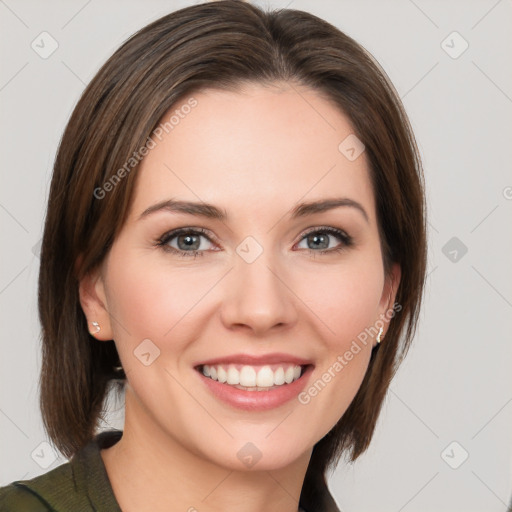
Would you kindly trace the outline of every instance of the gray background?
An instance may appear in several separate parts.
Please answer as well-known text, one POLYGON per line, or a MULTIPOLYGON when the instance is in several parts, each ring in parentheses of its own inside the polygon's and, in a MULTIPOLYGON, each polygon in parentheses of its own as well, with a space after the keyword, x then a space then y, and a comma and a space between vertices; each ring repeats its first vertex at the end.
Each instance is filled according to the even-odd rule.
MULTIPOLYGON (((371 447, 354 465, 341 464, 329 479, 332 492, 342 511, 466 511, 504 511, 512 489, 512 343, 509 324, 512 318, 511 220, 512 216, 511 127, 512 101, 512 4, 511 0, 435 1, 431 0, 351 1, 276 0, 254 4, 307 10, 329 21, 364 45, 380 62, 395 85, 410 116, 424 160, 429 208, 429 277, 419 331, 408 356, 391 387, 371 447)), ((39 243, 53 160, 64 126, 83 88, 111 53, 134 31, 166 13, 198 1, 32 1, 0 0, 1 44, 0 97, 1 114, 0 217, 2 244, 0 274, 1 353, 0 364, 0 485, 37 476, 67 461, 54 454, 42 427, 38 404, 38 380, 40 353, 36 300, 39 243), (58 44, 57 50, 45 60, 31 47, 33 41, 48 52, 52 40, 39 35, 46 30, 58 44)), ((108 424, 122 429, 122 409, 114 403, 108 424)))

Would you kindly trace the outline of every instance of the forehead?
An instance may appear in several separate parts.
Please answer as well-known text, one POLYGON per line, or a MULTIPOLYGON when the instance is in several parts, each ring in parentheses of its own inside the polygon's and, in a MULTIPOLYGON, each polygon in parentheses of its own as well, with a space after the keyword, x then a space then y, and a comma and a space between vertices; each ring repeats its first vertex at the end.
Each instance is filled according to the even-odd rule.
POLYGON ((296 85, 285 84, 269 86, 251 84, 237 91, 203 90, 185 98, 170 109, 162 119, 162 123, 168 122, 167 129, 161 130, 159 137, 152 137, 155 145, 144 158, 140 167, 132 210, 134 216, 138 215, 153 203, 170 199, 201 201, 217 204, 229 211, 251 214, 250 207, 278 214, 290 209, 299 201, 311 201, 321 198, 345 196, 364 203, 370 217, 374 215, 373 196, 365 154, 350 161, 338 147, 354 131, 349 119, 332 103, 315 91, 296 85))

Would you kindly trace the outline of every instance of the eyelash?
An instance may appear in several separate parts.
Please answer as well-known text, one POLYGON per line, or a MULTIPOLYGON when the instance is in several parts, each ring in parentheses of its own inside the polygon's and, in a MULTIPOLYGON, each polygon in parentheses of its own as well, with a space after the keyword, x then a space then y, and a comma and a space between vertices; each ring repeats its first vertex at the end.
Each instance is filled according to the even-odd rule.
MULTIPOLYGON (((164 234, 156 241, 155 245, 165 251, 176 254, 181 257, 192 257, 203 256, 206 251, 182 251, 168 245, 169 241, 178 236, 184 234, 203 235, 211 242, 213 242, 209 236, 207 230, 200 228, 179 228, 171 231, 164 234)), ((333 235, 339 239, 342 243, 338 246, 334 248, 316 251, 311 249, 305 249, 314 254, 336 254, 346 250, 353 245, 353 238, 345 232, 339 229, 325 226, 326 227, 316 227, 309 230, 304 233, 299 241, 299 243, 309 235, 315 233, 333 235)))

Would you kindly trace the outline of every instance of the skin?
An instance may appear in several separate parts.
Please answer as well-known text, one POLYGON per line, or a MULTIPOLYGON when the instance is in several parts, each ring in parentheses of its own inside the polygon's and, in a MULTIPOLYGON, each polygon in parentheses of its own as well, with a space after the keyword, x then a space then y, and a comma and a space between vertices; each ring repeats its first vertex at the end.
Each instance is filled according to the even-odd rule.
MULTIPOLYGON (((314 444, 330 431, 349 406, 363 380, 376 339, 372 339, 306 406, 295 399, 268 412, 244 412, 219 401, 206 387, 193 366, 200 361, 236 353, 257 354, 284 352, 312 360, 315 367, 308 386, 318 380, 365 328, 371 327, 392 306, 401 271, 394 265, 390 278, 385 277, 368 165, 365 154, 350 162, 337 147, 353 130, 347 117, 316 91, 285 83, 270 85, 250 84, 235 92, 206 90, 193 95, 199 104, 152 149, 142 162, 128 219, 103 264, 80 282, 81 303, 90 325, 95 320, 101 325, 97 340, 114 340, 127 376, 124 436, 116 445, 100 452, 116 496, 124 512, 173 510, 213 512, 239 509, 242 503, 244 511, 296 512, 303 481, 314 444), (164 233, 181 226, 207 229, 211 240, 201 235, 202 257, 181 257, 155 244, 164 233), (140 214, 155 203, 169 199, 203 201, 225 209, 229 217, 224 221, 162 210, 140 219, 140 214), (353 244, 340 252, 322 253, 304 234, 308 228, 330 226, 341 229, 353 237, 353 244), (290 213, 297 203, 343 196, 361 204, 369 220, 356 207, 344 206, 292 221, 290 213), (253 236, 264 252, 250 265, 235 250, 247 236, 253 236), (161 354, 147 367, 133 353, 143 339, 150 339, 161 354), (244 467, 236 454, 247 442, 253 443, 263 456, 252 468, 244 467)), ((330 234, 328 249, 338 247, 345 242, 330 234)), ((168 243, 184 252, 187 246, 175 237, 168 243)))

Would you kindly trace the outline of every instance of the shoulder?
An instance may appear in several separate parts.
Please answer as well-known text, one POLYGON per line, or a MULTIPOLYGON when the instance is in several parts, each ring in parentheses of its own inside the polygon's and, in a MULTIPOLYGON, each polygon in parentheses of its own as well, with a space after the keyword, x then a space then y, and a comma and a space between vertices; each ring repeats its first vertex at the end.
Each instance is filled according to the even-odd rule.
POLYGON ((71 468, 71 464, 68 462, 44 474, 29 480, 23 480, 15 481, 8 485, 0 488, 0 512, 44 512, 57 510, 50 503, 69 502, 69 496, 73 496, 73 480, 71 468))
POLYGON ((63 464, 44 474, 29 480, 16 481, 0 489, 0 512, 41 512, 98 511, 121 512, 112 490, 107 473, 101 458, 100 450, 116 443, 121 437, 123 432, 115 430, 103 432, 99 434, 77 452, 69 462, 63 464))
POLYGON ((14 482, 6 486, 0 488, 0 512, 47 512, 52 510, 49 506, 36 495, 26 488, 18 485, 18 482, 14 482))

